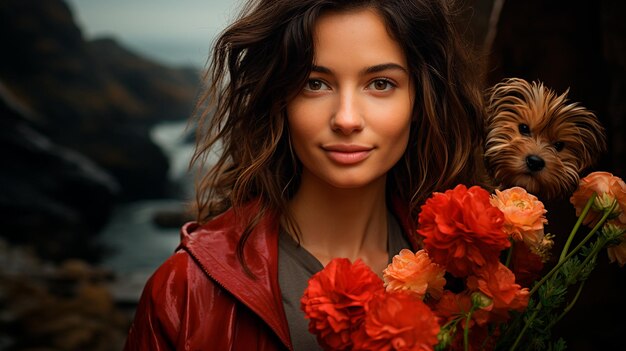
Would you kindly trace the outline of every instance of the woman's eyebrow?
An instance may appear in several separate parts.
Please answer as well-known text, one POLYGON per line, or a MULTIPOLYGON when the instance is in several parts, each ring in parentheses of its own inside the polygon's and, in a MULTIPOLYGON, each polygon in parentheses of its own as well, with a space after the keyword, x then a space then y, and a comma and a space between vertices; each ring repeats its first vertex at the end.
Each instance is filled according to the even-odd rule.
MULTIPOLYGON (((384 63, 365 68, 361 72, 361 74, 364 75, 375 73, 388 70, 398 70, 408 74, 408 70, 404 67, 396 63, 384 63)), ((312 65, 311 70, 313 72, 325 74, 332 74, 332 70, 324 66, 312 65)))
POLYGON ((394 63, 382 63, 384 64, 375 65, 367 68, 363 70, 363 74, 370 74, 388 70, 399 70, 405 73, 409 73, 407 69, 401 65, 394 63))
POLYGON ((311 70, 313 72, 315 72, 325 74, 332 74, 332 70, 324 66, 312 65, 311 70))

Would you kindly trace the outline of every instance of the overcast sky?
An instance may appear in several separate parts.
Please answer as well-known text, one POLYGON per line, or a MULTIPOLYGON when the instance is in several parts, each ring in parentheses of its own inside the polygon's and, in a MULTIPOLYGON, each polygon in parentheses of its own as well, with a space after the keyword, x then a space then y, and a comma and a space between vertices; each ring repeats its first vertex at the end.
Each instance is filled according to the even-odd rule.
POLYGON ((105 36, 114 37, 131 49, 135 51, 168 64, 203 66, 207 59, 211 42, 217 33, 223 29, 236 15, 241 2, 240 0, 74 0, 66 0, 70 6, 78 23, 87 39, 105 36))

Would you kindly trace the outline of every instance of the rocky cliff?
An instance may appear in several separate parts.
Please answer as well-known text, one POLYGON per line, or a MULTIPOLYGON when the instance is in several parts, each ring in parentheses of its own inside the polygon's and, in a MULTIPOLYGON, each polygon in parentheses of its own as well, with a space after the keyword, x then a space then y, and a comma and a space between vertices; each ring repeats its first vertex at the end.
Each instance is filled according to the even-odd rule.
POLYGON ((170 187, 167 177, 168 161, 161 149, 150 138, 149 131, 155 124, 165 120, 185 120, 191 113, 199 80, 199 70, 170 68, 144 58, 121 46, 114 39, 85 40, 67 4, 60 0, 5 0, 0 3, 0 40, 4 47, 0 60, 0 152, 2 156, 0 170, 0 235, 19 242, 39 241, 38 247, 50 258, 60 257, 84 249, 87 238, 96 233, 106 221, 113 205, 119 201, 169 196, 170 187))

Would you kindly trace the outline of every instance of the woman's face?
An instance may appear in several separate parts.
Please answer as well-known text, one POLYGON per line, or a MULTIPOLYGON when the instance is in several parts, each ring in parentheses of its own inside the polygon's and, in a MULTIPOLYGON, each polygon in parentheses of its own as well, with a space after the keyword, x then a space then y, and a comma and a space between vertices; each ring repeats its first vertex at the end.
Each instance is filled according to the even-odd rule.
POLYGON ((358 188, 377 182, 384 184, 385 175, 402 156, 407 146, 412 109, 413 86, 409 76, 406 58, 399 44, 391 38, 381 17, 371 9, 350 12, 328 13, 319 18, 314 31, 315 50, 312 71, 304 88, 287 106, 288 120, 293 147, 303 166, 302 182, 317 180, 338 188, 358 188))

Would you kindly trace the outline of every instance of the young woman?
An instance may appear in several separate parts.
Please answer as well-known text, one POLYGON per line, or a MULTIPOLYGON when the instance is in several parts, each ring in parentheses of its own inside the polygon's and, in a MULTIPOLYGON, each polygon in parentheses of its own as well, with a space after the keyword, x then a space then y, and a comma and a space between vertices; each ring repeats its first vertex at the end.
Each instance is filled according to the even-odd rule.
POLYGON ((401 248, 416 248, 414 221, 421 203, 434 191, 442 191, 461 183, 479 183, 479 159, 472 154, 480 147, 483 115, 478 77, 473 76, 446 2, 437 0, 261 0, 247 3, 239 19, 224 31, 216 43, 209 72, 210 87, 201 106, 209 105, 199 119, 199 132, 195 163, 206 166, 209 154, 217 152, 219 159, 200 180, 197 190, 198 220, 182 227, 182 241, 176 253, 155 272, 145 287, 125 350, 314 350, 319 348, 300 309, 300 299, 309 278, 335 257, 360 258, 379 274, 401 248))

